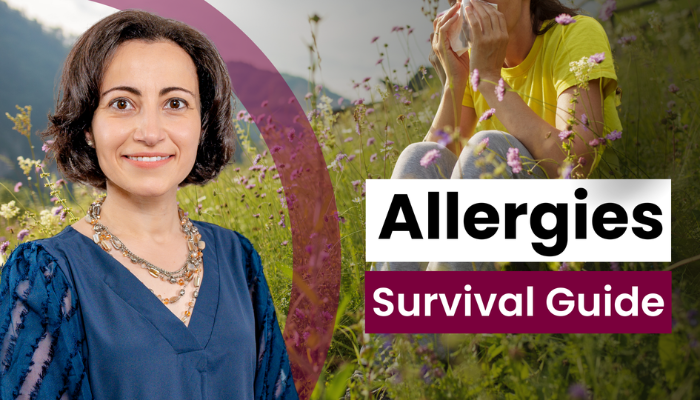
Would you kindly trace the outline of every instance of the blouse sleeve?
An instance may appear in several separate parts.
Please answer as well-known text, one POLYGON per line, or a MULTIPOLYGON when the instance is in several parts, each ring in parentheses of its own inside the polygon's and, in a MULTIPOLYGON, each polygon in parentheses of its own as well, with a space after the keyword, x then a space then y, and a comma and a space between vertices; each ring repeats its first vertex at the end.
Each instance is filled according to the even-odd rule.
POLYGON ((81 326, 78 302, 74 291, 54 258, 37 242, 29 242, 18 245, 3 268, 0 283, 0 399, 92 399, 86 376, 86 362, 82 353, 83 336, 81 326))
POLYGON ((594 54, 604 53, 604 58, 602 62, 591 69, 587 80, 601 79, 604 99, 614 94, 617 87, 617 78, 612 57, 611 47, 606 32, 600 23, 593 18, 584 16, 575 16, 576 22, 562 27, 562 42, 554 56, 553 75, 557 97, 568 88, 577 85, 578 81, 576 74, 572 69, 571 62, 580 62, 583 58, 587 59, 594 54))
POLYGON ((246 264, 248 287, 252 299, 255 317, 257 352, 257 360, 254 389, 256 400, 270 399, 281 400, 296 400, 298 397, 291 373, 291 368, 285 343, 279 326, 273 301, 263 271, 259 255, 247 238, 237 232, 243 248, 246 264))

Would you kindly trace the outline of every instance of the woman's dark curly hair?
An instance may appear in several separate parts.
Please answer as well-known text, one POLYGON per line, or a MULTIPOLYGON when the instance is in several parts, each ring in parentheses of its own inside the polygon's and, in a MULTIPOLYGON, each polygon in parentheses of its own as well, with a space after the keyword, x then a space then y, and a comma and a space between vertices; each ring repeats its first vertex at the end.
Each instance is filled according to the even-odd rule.
POLYGON ((212 42, 198 31, 181 22, 164 18, 144 11, 126 10, 110 15, 94 25, 79 38, 71 50, 64 64, 55 113, 48 116, 49 122, 47 130, 41 135, 54 140, 51 148, 61 174, 71 181, 88 184, 100 189, 106 189, 106 178, 99 166, 95 149, 87 145, 85 130, 90 131, 93 115, 99 104, 100 88, 105 71, 117 48, 128 40, 140 40, 150 42, 168 40, 180 46, 191 58, 196 66, 202 111, 201 116, 202 135, 193 169, 181 185, 205 183, 215 178, 229 161, 235 151, 235 141, 232 117, 234 107, 230 77, 226 66, 212 42))

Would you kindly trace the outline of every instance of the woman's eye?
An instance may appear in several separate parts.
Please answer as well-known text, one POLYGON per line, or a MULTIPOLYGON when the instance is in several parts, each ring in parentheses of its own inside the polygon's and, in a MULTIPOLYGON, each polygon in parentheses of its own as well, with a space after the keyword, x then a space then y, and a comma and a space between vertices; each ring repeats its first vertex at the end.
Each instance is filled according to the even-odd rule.
POLYGON ((186 108, 186 104, 183 100, 177 99, 172 99, 167 102, 168 107, 167 108, 175 109, 179 109, 186 108))
POLYGON ((112 103, 112 107, 116 107, 116 109, 124 111, 124 110, 128 110, 132 108, 130 103, 126 100, 122 99, 118 99, 112 103))

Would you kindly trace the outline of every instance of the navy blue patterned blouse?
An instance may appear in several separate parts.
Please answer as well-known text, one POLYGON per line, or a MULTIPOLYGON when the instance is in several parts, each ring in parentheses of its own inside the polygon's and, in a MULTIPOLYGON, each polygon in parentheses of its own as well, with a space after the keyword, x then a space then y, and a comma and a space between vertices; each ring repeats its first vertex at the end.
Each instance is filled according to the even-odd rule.
POLYGON ((24 243, 15 249, 3 268, 0 286, 0 399, 242 399, 299 399, 291 375, 289 360, 258 254, 248 240, 238 233, 208 223, 193 221, 207 245, 203 252, 206 268, 189 325, 185 325, 132 273, 88 238, 69 226, 55 237, 24 243))

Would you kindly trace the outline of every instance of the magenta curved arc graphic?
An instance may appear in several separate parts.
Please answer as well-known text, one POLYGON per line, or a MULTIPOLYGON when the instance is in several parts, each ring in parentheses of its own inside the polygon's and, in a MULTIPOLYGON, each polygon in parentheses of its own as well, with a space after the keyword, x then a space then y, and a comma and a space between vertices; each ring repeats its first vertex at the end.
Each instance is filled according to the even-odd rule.
POLYGON ((212 40, 227 64, 234 92, 249 113, 254 116, 262 136, 271 152, 283 185, 290 218, 293 248, 293 283, 289 310, 284 331, 284 335, 292 367, 292 374, 301 399, 309 399, 321 372, 331 341, 338 303, 341 274, 340 249, 340 235, 332 183, 319 144, 302 108, 296 100, 292 91, 274 66, 254 42, 230 20, 204 0, 90 0, 119 9, 139 9, 184 22, 202 32, 212 40))

